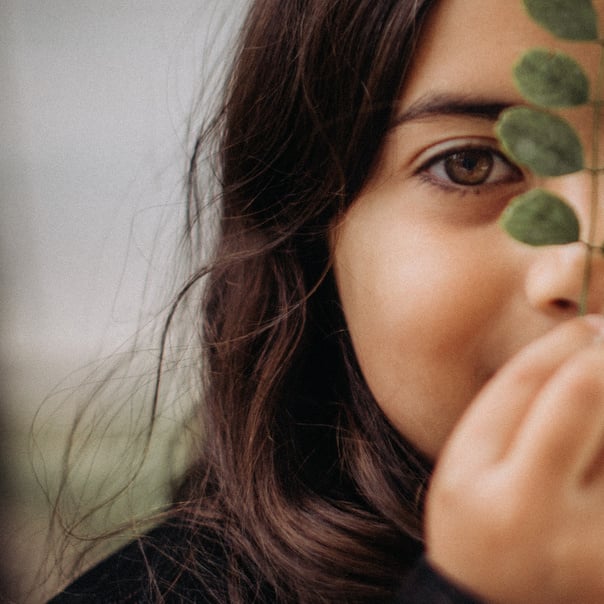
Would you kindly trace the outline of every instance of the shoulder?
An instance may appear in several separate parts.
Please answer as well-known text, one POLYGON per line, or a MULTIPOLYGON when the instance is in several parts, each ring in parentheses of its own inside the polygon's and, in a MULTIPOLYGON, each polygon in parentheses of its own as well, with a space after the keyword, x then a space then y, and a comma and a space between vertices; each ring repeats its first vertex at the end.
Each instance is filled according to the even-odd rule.
POLYGON ((224 570, 225 560, 221 543, 207 536, 194 538, 183 526, 166 523, 137 539, 95 566, 51 600, 49 604, 102 603, 138 603, 159 601, 169 603, 193 602, 207 604, 224 601, 224 570))
MULTIPOLYGON (((206 533, 196 534, 179 524, 166 523, 137 539, 96 565, 51 600, 48 604, 149 604, 155 602, 170 604, 192 603, 201 604, 223 604, 229 601, 226 577, 229 571, 225 546, 220 539, 206 533)), ((479 600, 449 582, 432 568, 423 556, 404 578, 393 604, 479 604, 479 600)), ((260 590, 260 583, 252 581, 249 601, 278 602, 275 594, 264 586, 260 590)))
POLYGON ((410 572, 406 575, 396 599, 390 604, 480 604, 480 600, 461 587, 452 583, 436 571, 423 555, 410 572))

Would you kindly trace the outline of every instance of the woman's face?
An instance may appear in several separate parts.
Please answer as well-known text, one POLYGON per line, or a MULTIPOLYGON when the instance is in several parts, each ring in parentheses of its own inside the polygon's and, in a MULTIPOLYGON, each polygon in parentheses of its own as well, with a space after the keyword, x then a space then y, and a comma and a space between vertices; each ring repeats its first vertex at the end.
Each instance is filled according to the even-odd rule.
MULTIPOLYGON (((519 0, 490 0, 486 9, 484 0, 444 0, 438 4, 428 20, 401 98, 397 124, 387 135, 380 161, 357 200, 334 231, 332 246, 337 281, 346 320, 363 374, 375 398, 394 426, 423 452, 435 459, 458 419, 484 384, 522 347, 576 313, 584 259, 583 244, 534 248, 514 241, 497 225, 498 218, 512 197, 538 184, 567 197, 580 217, 583 237, 588 227, 590 180, 584 173, 538 181, 506 160, 499 151, 493 128, 499 109, 522 101, 511 80, 511 68, 522 52, 534 46, 560 49, 576 57, 593 77, 598 57, 598 45, 559 42, 528 19, 519 0)), ((599 255, 595 260, 589 311, 604 311, 604 261, 599 255)), ((592 110, 580 108, 563 112, 580 132, 590 160, 592 110)), ((597 229, 598 241, 604 241, 604 217, 597 229)))

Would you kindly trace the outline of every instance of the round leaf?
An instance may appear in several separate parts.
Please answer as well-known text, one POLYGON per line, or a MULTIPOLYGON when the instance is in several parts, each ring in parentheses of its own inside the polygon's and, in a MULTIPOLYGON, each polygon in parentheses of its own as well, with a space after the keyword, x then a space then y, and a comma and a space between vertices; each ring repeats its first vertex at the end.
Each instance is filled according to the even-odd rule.
POLYGON ((549 192, 542 189, 534 189, 513 199, 501 215, 500 222, 503 227, 513 238, 524 243, 535 246, 566 244, 575 242, 579 240, 579 222, 574 211, 564 200, 549 192))
POLYGON ((496 131, 504 149, 512 159, 518 163, 526 166, 538 175, 547 176, 559 176, 579 171, 584 167, 582 146, 578 136, 570 124, 561 117, 542 111, 526 107, 513 107, 502 112, 496 126, 496 131))
POLYGON ((597 15, 591 0, 524 0, 525 6, 531 17, 541 25, 559 38, 574 40, 598 40, 597 15))
POLYGON ((521 59, 514 68, 516 83, 523 97, 535 104, 547 107, 568 107, 580 105, 586 103, 589 97, 589 81, 581 66, 571 57, 561 52, 554 52, 544 49, 532 49, 523 55, 521 59))

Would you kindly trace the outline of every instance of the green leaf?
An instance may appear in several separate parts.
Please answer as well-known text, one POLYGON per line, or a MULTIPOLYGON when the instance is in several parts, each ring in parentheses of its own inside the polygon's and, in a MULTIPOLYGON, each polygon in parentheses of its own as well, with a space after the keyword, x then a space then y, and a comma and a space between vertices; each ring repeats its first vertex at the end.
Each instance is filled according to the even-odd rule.
POLYGON ((535 48, 524 54, 514 68, 514 74, 518 88, 524 98, 535 104, 547 107, 568 107, 580 105, 586 103, 589 98, 589 80, 582 68, 574 59, 562 52, 554 52, 544 49, 535 48))
POLYGON ((526 166, 538 175, 547 176, 559 176, 579 171, 584 167, 582 146, 578 136, 570 124, 561 117, 539 110, 526 107, 513 107, 502 112, 496 126, 496 132, 506 153, 516 162, 526 166))
POLYGON ((535 246, 566 244, 575 242, 579 240, 579 222, 574 211, 564 200, 549 192, 542 189, 534 189, 513 199, 501 215, 500 222, 504 229, 514 238, 524 243, 535 246))
POLYGON ((541 25, 559 38, 574 40, 598 40, 597 15, 591 0, 524 0, 525 6, 531 17, 541 25))

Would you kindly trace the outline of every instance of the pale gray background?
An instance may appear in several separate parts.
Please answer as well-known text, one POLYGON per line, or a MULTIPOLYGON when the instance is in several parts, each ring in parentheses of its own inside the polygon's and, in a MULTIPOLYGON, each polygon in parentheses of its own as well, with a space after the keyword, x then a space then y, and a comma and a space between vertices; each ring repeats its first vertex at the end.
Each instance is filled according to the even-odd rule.
POLYGON ((120 347, 128 347, 128 338, 157 311, 153 301, 161 298, 161 282, 168 269, 183 200, 182 186, 187 150, 187 121, 199 92, 243 12, 244 0, 0 0, 0 201, 2 212, 0 231, 1 340, 0 351, 2 410, 6 437, 4 446, 12 480, 20 488, 7 505, 11 530, 6 538, 19 542, 8 558, 12 568, 25 569, 33 542, 28 531, 32 525, 40 537, 44 526, 44 514, 27 500, 28 468, 26 435, 32 418, 45 396, 71 371, 120 347))

